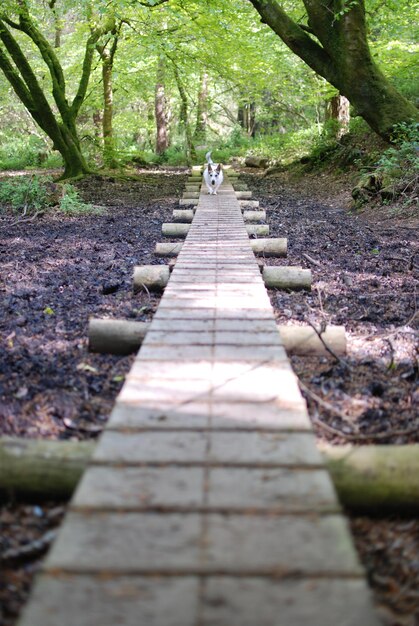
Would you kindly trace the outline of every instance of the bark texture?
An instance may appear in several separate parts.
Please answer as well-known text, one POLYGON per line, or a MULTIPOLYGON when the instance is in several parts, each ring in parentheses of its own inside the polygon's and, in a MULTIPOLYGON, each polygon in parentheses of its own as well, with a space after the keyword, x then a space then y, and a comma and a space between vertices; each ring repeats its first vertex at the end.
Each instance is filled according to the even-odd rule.
POLYGON ((0 439, 0 491, 9 493, 12 497, 16 495, 34 498, 47 498, 68 499, 71 495, 77 484, 92 453, 95 444, 91 442, 68 442, 45 440, 28 440, 8 437, 0 439))
POLYGON ((166 62, 163 55, 159 59, 157 69, 157 76, 155 90, 155 108, 156 130, 156 154, 161 155, 166 151, 169 146, 167 105, 165 93, 165 82, 166 62))
POLYGON ((35 121, 53 142, 53 146, 63 157, 65 169, 63 178, 73 178, 81 176, 90 171, 82 153, 76 127, 76 121, 81 106, 85 98, 90 76, 95 45, 101 36, 113 28, 114 20, 108 20, 92 32, 86 43, 82 72, 75 96, 70 103, 67 97, 64 73, 54 48, 43 35, 31 18, 26 2, 22 0, 19 4, 20 10, 18 22, 14 22, 4 15, 0 15, 0 67, 18 97, 25 106, 35 121), (47 98, 46 94, 16 36, 15 31, 22 32, 30 38, 48 69, 52 82, 52 95, 58 114, 54 111, 47 98))
POLYGON ((342 0, 303 0, 308 18, 308 25, 300 25, 293 21, 276 0, 250 0, 266 24, 283 40, 286 45, 315 71, 338 89, 342 95, 347 97, 356 110, 376 132, 388 141, 395 124, 419 119, 418 110, 394 88, 374 62, 368 45, 364 1, 360 0, 352 5, 347 12, 342 13, 342 0))
POLYGON ((113 134, 113 86, 112 82, 114 58, 117 50, 119 30, 121 26, 120 24, 113 38, 109 49, 106 43, 102 45, 97 45, 96 48, 102 60, 103 107, 102 125, 103 137, 103 157, 105 166, 112 168, 117 167, 113 134))
POLYGON ((193 138, 195 143, 201 142, 205 144, 208 119, 208 74, 205 70, 200 77, 200 84, 197 101, 196 124, 193 138))
POLYGON ((93 318, 89 320, 88 340, 89 338, 89 351, 107 354, 129 355, 137 351, 141 345, 150 325, 150 323, 125 320, 105 319, 97 319, 93 318))

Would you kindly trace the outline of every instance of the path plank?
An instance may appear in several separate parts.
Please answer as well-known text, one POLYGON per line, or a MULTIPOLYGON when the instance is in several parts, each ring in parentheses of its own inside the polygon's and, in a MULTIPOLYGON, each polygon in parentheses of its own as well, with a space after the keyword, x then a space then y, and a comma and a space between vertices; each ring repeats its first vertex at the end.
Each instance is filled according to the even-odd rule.
POLYGON ((95 624, 106 626, 240 626, 378 626, 363 573, 328 474, 317 450, 304 402, 277 330, 273 313, 247 233, 239 200, 227 178, 216 197, 201 192, 197 209, 160 304, 91 461, 72 500, 71 506, 19 625, 24 626, 85 626, 95 624))

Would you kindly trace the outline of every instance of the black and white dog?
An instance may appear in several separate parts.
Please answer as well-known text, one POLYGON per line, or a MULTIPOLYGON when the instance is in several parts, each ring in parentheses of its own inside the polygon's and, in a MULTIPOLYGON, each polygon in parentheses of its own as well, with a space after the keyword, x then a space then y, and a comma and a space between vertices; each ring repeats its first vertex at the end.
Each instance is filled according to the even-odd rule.
POLYGON ((208 193, 212 195, 216 195, 219 187, 223 181, 223 173, 222 169, 221 164, 214 164, 211 158, 211 150, 206 155, 206 159, 208 164, 204 171, 203 176, 208 189, 208 193))

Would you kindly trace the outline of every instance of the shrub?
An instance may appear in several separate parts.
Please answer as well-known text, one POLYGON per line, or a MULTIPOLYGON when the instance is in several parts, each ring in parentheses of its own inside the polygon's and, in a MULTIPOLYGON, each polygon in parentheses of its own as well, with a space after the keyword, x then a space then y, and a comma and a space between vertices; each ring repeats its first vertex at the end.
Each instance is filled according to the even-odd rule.
POLYGON ((72 184, 63 184, 63 193, 59 205, 60 210, 67 214, 72 215, 94 213, 100 213, 104 210, 100 207, 95 207, 89 203, 85 203, 80 197, 78 190, 72 184))
POLYGON ((10 208, 15 212, 22 212, 26 215, 44 209, 48 204, 48 197, 46 185, 36 176, 17 179, 0 181, 0 204, 3 208, 10 208))
POLYGON ((394 199, 402 195, 409 196, 417 196, 419 191, 419 123, 400 123, 395 126, 392 137, 394 144, 381 155, 376 165, 376 174, 381 180, 381 187, 380 194, 383 199, 394 199))
POLYGON ((60 210, 67 214, 94 213, 99 213, 102 209, 83 202, 76 188, 69 184, 53 183, 50 178, 44 177, 33 176, 16 179, 0 181, 0 210, 11 210, 16 213, 20 213, 24 215, 28 215, 54 207, 59 207, 60 210))

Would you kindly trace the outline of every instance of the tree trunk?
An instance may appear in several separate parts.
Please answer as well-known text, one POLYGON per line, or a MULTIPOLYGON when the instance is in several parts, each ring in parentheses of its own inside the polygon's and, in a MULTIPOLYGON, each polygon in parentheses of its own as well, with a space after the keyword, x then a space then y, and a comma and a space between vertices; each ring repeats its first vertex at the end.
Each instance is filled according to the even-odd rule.
POLYGON ((256 106, 253 102, 239 105, 237 121, 242 127, 246 132, 249 137, 255 137, 256 123, 255 117, 256 115, 256 106))
POLYGON ((197 105, 196 124, 193 138, 195 143, 205 143, 208 119, 208 75, 205 70, 201 75, 200 80, 200 86, 198 94, 197 105))
POLYGON ((336 132, 335 136, 338 141, 343 135, 347 133, 349 129, 350 113, 350 104, 348 99, 344 96, 337 94, 328 101, 326 107, 326 120, 336 120, 337 124, 336 132))
POLYGON ((113 100, 112 77, 112 62, 108 51, 104 51, 102 58, 102 70, 103 88, 104 100, 103 123, 104 157, 104 162, 105 166, 112 168, 116 167, 116 163, 114 150, 113 131, 113 100))
MULTIPOLYGON (((398 513, 419 511, 419 445, 407 445, 405 446, 364 446, 356 448, 349 446, 338 447, 326 446, 321 447, 327 466, 342 504, 350 508, 373 512, 393 512, 398 513)), ((37 500, 54 498, 69 499, 90 459, 95 443, 75 441, 70 442, 33 440, 5 437, 0 439, 0 492, 7 493, 14 497, 18 496, 37 500)))
POLYGON ((165 59, 162 55, 158 61, 157 74, 157 78, 155 90, 155 103, 156 135, 156 154, 161 155, 166 151, 169 145, 167 122, 167 113, 165 91, 165 59))
POLYGON ((107 44, 95 46, 102 60, 103 103, 104 101, 102 124, 104 148, 103 152, 104 166, 111 168, 116 168, 118 164, 115 155, 115 149, 113 135, 113 90, 112 81, 114 57, 117 49, 119 31, 122 25, 120 24, 113 38, 112 45, 108 51, 107 44))
POLYGON ((60 48, 61 44, 62 22, 58 14, 56 7, 56 0, 50 0, 48 4, 51 10, 53 15, 54 29, 54 48, 60 48))
POLYGON ((86 43, 81 76, 74 98, 70 104, 66 95, 66 87, 64 73, 53 46, 49 43, 30 16, 26 4, 22 2, 19 6, 19 23, 14 22, 3 16, 0 20, 0 39, 2 43, 0 50, 0 67, 18 97, 25 106, 35 121, 50 138, 53 142, 54 147, 63 157, 65 169, 63 178, 72 178, 82 176, 90 171, 82 154, 76 128, 76 121, 81 106, 85 98, 89 82, 95 45, 100 36, 114 28, 114 19, 107 20, 92 32, 86 43), (34 71, 29 60, 33 56, 25 53, 21 47, 20 39, 14 37, 12 30, 20 31, 26 34, 37 49, 49 71, 52 84, 52 93, 58 114, 50 105, 44 91, 44 85, 38 79, 38 72, 34 71))
POLYGON ((353 3, 347 12, 339 14, 343 4, 337 0, 326 2, 322 0, 303 0, 308 16, 308 26, 301 26, 291 19, 276 0, 250 0, 261 16, 263 21, 271 27, 287 46, 311 67, 316 72, 337 88, 341 94, 347 97, 356 110, 376 132, 386 140, 390 139, 395 124, 419 119, 419 113, 415 106, 402 96, 388 81, 374 62, 368 46, 364 4, 363 0, 353 3), (315 35, 316 40, 309 35, 315 35))
POLYGON ((189 117, 188 110, 189 110, 187 94, 181 79, 177 66, 173 63, 174 74, 180 97, 181 101, 181 106, 179 118, 180 123, 179 126, 185 137, 186 149, 186 159, 189 166, 192 160, 196 157, 195 147, 194 147, 191 130, 189 122, 189 117))
POLYGON ((50 135, 54 142, 54 146, 60 153, 64 162, 64 172, 60 179, 60 180, 80 178, 91 171, 82 153, 77 135, 74 136, 73 132, 63 124, 61 124, 61 133, 62 139, 59 143, 50 135))

